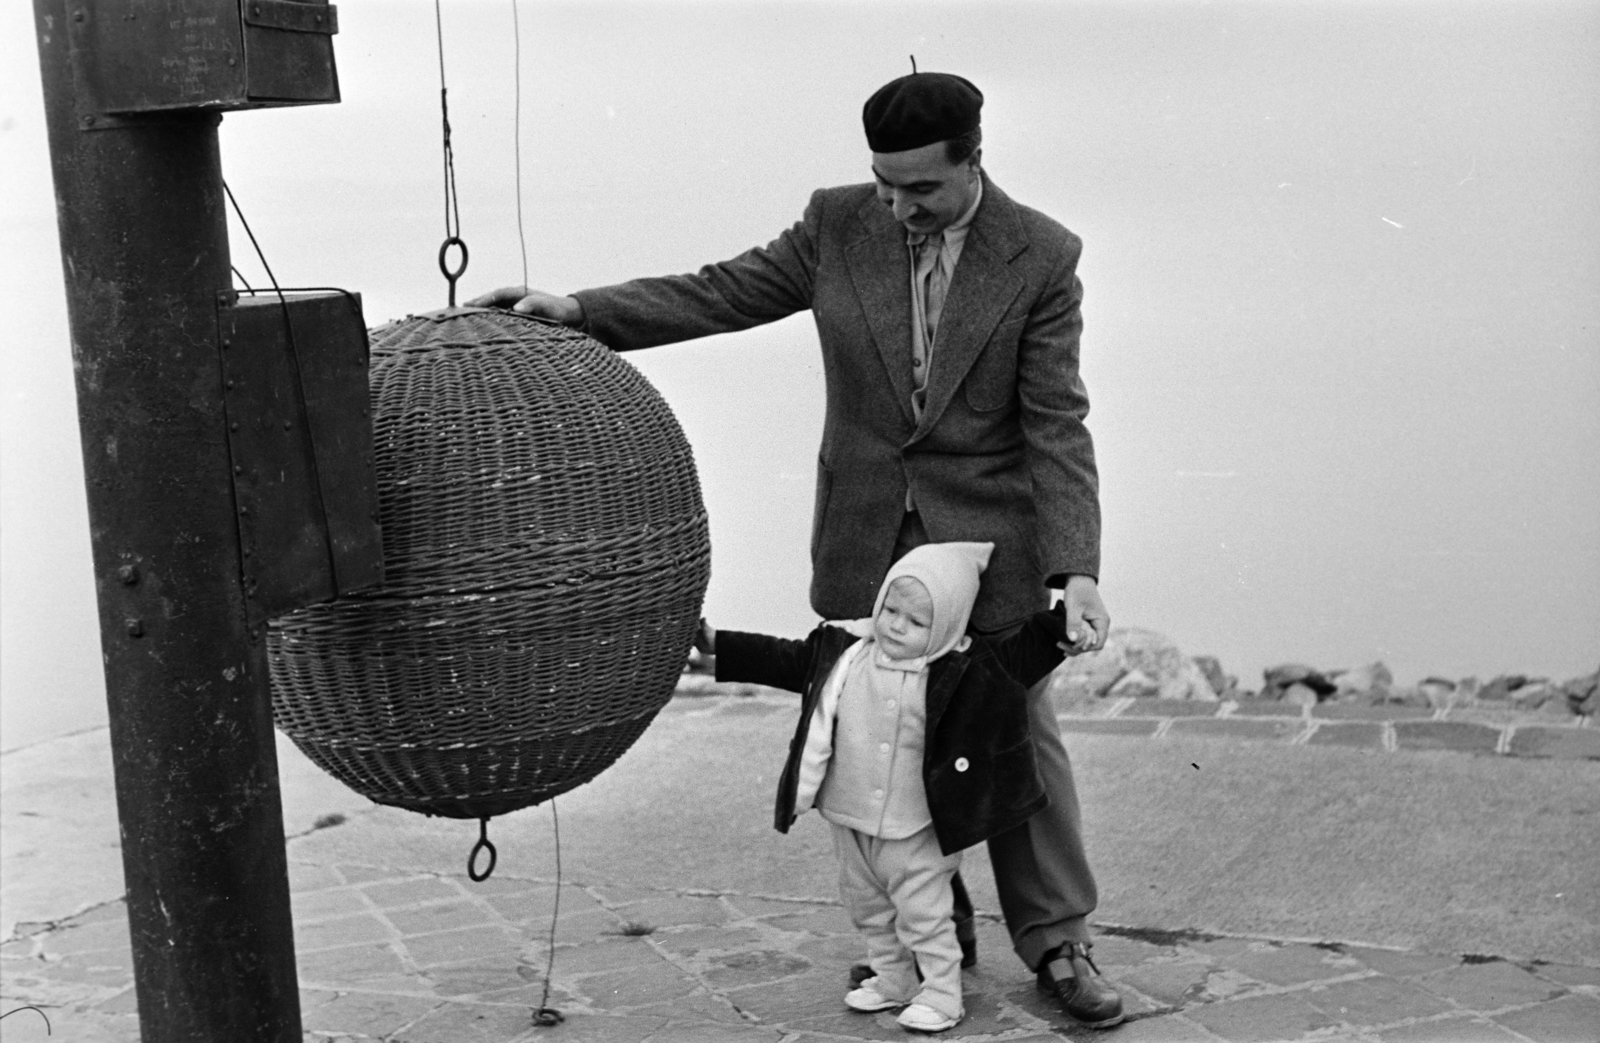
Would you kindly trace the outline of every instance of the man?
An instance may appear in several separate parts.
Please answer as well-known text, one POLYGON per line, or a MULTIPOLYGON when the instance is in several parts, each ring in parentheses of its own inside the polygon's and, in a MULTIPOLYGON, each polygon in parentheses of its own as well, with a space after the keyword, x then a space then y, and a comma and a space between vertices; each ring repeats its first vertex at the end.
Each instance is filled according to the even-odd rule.
MULTIPOLYGON (((895 558, 928 540, 991 542, 996 545, 971 620, 975 631, 1005 634, 1048 603, 1050 586, 1063 589, 1071 654, 1101 648, 1110 624, 1097 590, 1100 517, 1086 393, 1078 373, 1081 287, 1075 273, 1082 242, 1053 220, 1010 200, 981 169, 980 91, 967 80, 950 74, 914 73, 881 87, 862 110, 875 183, 818 190, 800 222, 769 244, 691 275, 643 279, 560 297, 516 286, 477 298, 474 306, 506 305, 581 328, 615 350, 631 350, 751 327, 809 308, 815 317, 825 367, 827 406, 818 467, 812 541, 811 606, 826 620, 869 616, 878 584, 895 558)), ((1087 916, 1096 905, 1096 888, 1083 851, 1077 797, 1052 709, 1041 685, 1031 694, 1032 730, 1050 806, 989 844, 1001 905, 1016 951, 1070 1017, 1105 1028, 1123 1020, 1119 994, 1091 973, 1087 916)), ((971 906, 958 886, 957 909, 971 961, 971 906)))

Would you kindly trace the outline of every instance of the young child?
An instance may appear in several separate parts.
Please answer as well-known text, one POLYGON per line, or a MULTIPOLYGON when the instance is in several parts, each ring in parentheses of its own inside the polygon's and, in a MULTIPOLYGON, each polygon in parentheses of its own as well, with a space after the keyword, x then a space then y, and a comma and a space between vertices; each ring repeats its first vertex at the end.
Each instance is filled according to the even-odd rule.
POLYGON ((905 1028, 934 1033, 954 1027, 964 1015, 951 885, 963 849, 1019 825, 1047 803, 1029 734, 1025 691, 1063 659, 1064 617, 1059 611, 1038 613, 1016 634, 1000 642, 966 636, 968 620, 993 543, 946 543, 918 546, 893 565, 882 583, 871 619, 819 626, 804 642, 702 627, 696 645, 716 657, 716 679, 759 683, 803 693, 800 718, 779 785, 774 825, 786 833, 798 815, 814 805, 833 830, 843 903, 866 942, 872 975, 844 997, 849 1008, 866 1013, 904 1007, 897 1020, 905 1028))

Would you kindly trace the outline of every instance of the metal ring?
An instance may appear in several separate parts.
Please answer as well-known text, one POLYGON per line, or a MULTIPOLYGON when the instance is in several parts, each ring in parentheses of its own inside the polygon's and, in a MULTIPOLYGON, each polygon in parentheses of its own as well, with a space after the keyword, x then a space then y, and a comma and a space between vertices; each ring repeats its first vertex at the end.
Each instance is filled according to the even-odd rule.
POLYGON ((469 253, 466 243, 458 236, 453 235, 446 238, 439 249, 438 264, 449 285, 449 307, 456 307, 456 283, 469 265, 469 253), (461 252, 459 267, 452 271, 447 262, 448 251, 452 245, 459 247, 461 252))
POLYGON ((491 876, 497 864, 497 850, 487 837, 487 828, 488 818, 482 818, 480 822, 480 838, 473 847, 469 856, 468 865, 468 876, 474 882, 482 882, 491 876), (477 869, 477 863, 480 852, 485 850, 488 854, 488 864, 486 869, 480 874, 477 869))

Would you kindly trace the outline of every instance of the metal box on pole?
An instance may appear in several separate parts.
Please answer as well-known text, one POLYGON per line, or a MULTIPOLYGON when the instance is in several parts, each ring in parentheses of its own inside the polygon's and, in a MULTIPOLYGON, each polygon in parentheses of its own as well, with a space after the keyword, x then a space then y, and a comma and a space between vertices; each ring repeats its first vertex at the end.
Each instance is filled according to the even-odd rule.
POLYGON ((337 7, 317 0, 70 0, 67 27, 71 47, 77 117, 82 125, 94 129, 120 117, 161 112, 204 110, 218 111, 340 101, 331 37, 337 32, 337 7))

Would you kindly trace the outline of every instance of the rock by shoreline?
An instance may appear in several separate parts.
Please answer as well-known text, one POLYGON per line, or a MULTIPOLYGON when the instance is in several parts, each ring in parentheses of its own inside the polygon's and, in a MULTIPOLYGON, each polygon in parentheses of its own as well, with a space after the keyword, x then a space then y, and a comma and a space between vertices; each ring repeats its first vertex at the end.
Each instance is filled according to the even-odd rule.
MULTIPOLYGON (((1052 675, 1048 691, 1059 707, 1125 698, 1209 702, 1251 700, 1307 706, 1330 702, 1353 706, 1415 706, 1437 710, 1473 706, 1546 714, 1556 717, 1593 716, 1600 710, 1600 670, 1561 682, 1519 674, 1502 675, 1484 683, 1474 676, 1457 680, 1432 675, 1413 685, 1397 685, 1389 668, 1380 661, 1352 668, 1320 668, 1301 663, 1283 663, 1265 669, 1260 688, 1247 688, 1212 655, 1188 655, 1163 634, 1143 628, 1116 627, 1101 651, 1067 659, 1052 675)), ((692 651, 677 690, 679 695, 750 694, 765 690, 759 686, 719 684, 713 680, 711 662, 692 651)))
POLYGON ((1283 663, 1265 669, 1259 690, 1243 687, 1237 677, 1227 673, 1216 656, 1186 654, 1162 634, 1141 628, 1113 628, 1104 650, 1066 660, 1051 678, 1050 693, 1059 705, 1129 697, 1212 701, 1245 699, 1278 701, 1302 705, 1336 702, 1358 705, 1409 705, 1436 709, 1474 704, 1564 716, 1593 716, 1600 707, 1600 670, 1564 681, 1516 674, 1502 675, 1482 684, 1475 676, 1456 680, 1431 675, 1414 685, 1397 685, 1389 668, 1380 661, 1353 668, 1321 668, 1301 663, 1283 663))

